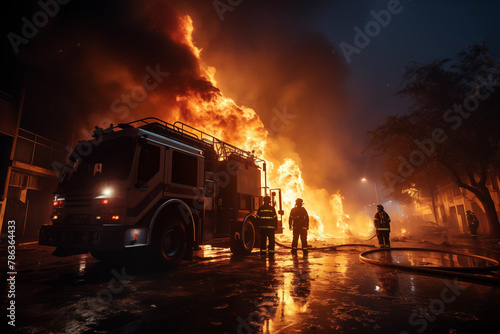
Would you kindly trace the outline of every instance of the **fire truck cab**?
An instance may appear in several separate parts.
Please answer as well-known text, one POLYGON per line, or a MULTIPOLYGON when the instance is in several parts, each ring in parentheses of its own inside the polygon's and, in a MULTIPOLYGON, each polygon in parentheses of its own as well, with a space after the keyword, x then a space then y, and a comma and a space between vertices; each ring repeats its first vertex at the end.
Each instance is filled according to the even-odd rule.
MULTIPOLYGON (((59 184, 53 204, 52 224, 42 226, 39 233, 39 245, 57 246, 55 254, 64 255, 90 253, 99 260, 128 248, 146 247, 157 259, 166 264, 175 265, 183 259, 191 259, 193 251, 201 245, 211 245, 231 248, 233 254, 248 255, 259 242, 255 213, 262 202, 262 196, 268 193, 266 178, 266 162, 250 153, 222 141, 208 134, 180 122, 170 124, 155 118, 147 118, 105 129, 96 128, 92 140, 79 142, 59 176, 59 184)), ((279 222, 278 233, 282 231, 281 222, 281 194, 279 189, 272 191, 273 201, 279 205, 279 222)))

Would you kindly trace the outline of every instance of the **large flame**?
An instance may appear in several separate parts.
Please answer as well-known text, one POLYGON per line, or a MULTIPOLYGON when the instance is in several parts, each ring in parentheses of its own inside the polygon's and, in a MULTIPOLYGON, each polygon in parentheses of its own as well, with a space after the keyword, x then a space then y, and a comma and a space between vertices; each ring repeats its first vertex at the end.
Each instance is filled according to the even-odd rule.
MULTIPOLYGON (((143 116, 154 115, 171 123, 180 121, 232 144, 265 159, 268 163, 268 179, 270 188, 281 188, 285 214, 283 223, 286 237, 290 235, 288 228, 288 216, 297 198, 302 198, 310 216, 310 234, 313 239, 322 239, 326 237, 345 237, 349 235, 368 235, 371 228, 364 223, 358 223, 359 219, 352 220, 344 213, 341 193, 330 194, 327 190, 311 187, 305 184, 302 175, 300 158, 297 153, 290 151, 287 158, 281 160, 275 158, 268 148, 275 139, 269 135, 261 119, 253 109, 243 106, 238 106, 233 99, 227 97, 216 87, 215 68, 205 65, 201 57, 202 51, 193 43, 194 28, 192 18, 186 15, 178 18, 177 28, 163 31, 171 39, 189 51, 197 61, 197 80, 186 84, 186 89, 179 90, 174 99, 158 90, 149 92, 148 101, 153 110, 140 111, 143 116)), ((124 71, 113 71, 118 76, 114 79, 118 81, 124 78, 129 82, 130 76, 124 71)), ((130 82, 127 86, 134 87, 130 82)))
MULTIPOLYGON (((286 214, 284 218, 285 235, 291 234, 288 229, 288 215, 298 197, 303 199, 310 216, 310 234, 313 239, 321 239, 326 236, 337 237, 344 237, 349 229, 348 222, 348 217, 343 213, 342 196, 338 193, 331 195, 324 189, 316 189, 309 187, 304 183, 300 166, 298 162, 289 157, 282 161, 278 161, 266 151, 266 147, 272 140, 259 117, 253 109, 239 106, 231 99, 224 96, 220 90, 216 89, 202 95, 197 92, 191 91, 186 95, 176 97, 179 107, 176 118, 248 151, 254 150, 256 154, 268 161, 268 176, 270 188, 277 187, 281 188, 284 207, 286 214)), ((184 37, 175 37, 187 46, 199 60, 200 72, 216 88, 215 73, 215 68, 202 65, 201 52, 193 43, 192 34, 194 30, 193 23, 189 15, 180 19, 181 24, 179 31, 185 33, 184 37)))

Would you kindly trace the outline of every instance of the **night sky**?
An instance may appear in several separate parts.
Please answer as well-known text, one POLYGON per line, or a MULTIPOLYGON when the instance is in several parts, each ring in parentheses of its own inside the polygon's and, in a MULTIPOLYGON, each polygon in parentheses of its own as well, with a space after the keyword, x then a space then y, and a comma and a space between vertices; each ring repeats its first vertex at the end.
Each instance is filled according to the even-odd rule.
MULTIPOLYGON (((101 83, 107 69, 112 69, 115 63, 127 66, 134 77, 141 77, 147 64, 171 64, 168 70, 178 77, 199 78, 188 55, 177 49, 159 31, 168 29, 178 15, 191 15, 194 26, 194 43, 202 49, 201 58, 205 64, 216 68, 217 88, 241 105, 254 109, 267 127, 276 111, 285 110, 294 116, 277 136, 277 141, 296 152, 302 164, 305 181, 315 186, 334 192, 339 188, 347 200, 371 201, 373 190, 360 182, 361 177, 378 180, 381 174, 375 165, 370 163, 370 152, 363 153, 369 140, 366 132, 383 122, 386 116, 407 112, 408 102, 393 95, 397 90, 406 66, 410 61, 424 63, 452 56, 484 38, 494 57, 500 56, 500 3, 496 1, 438 1, 422 0, 382 1, 160 1, 73 1, 60 5, 58 10, 28 43, 20 45, 17 54, 8 38, 9 31, 20 35, 24 17, 31 18, 40 8, 36 1, 10 2, 3 4, 1 25, 2 41, 0 89, 18 98, 24 81, 28 84, 22 127, 66 144, 70 136, 62 134, 59 127, 92 128, 92 120, 98 115, 109 113, 109 105, 124 86, 120 81, 113 87, 101 83), (375 20, 372 11, 380 14, 381 10, 394 12, 377 31, 372 31, 369 43, 350 55, 350 61, 345 57, 342 45, 355 46, 356 26, 364 32, 366 24, 375 20)), ((184 83, 180 79, 175 86, 164 87, 166 95, 194 85, 192 80, 184 83)), ((202 80, 197 82, 200 90, 206 89, 202 80)))

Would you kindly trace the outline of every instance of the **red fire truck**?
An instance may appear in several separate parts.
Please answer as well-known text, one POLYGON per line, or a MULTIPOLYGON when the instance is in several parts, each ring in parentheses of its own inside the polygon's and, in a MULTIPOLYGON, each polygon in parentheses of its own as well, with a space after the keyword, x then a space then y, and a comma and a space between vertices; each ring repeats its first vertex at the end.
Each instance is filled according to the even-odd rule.
POLYGON ((281 206, 281 193, 279 189, 268 189, 266 178, 266 162, 251 153, 236 147, 181 122, 170 124, 156 118, 145 118, 140 120, 104 129, 96 127, 92 140, 79 142, 59 176, 59 184, 53 204, 52 223, 41 227, 39 235, 39 244, 58 247, 53 255, 69 255, 89 252, 98 259, 104 259, 130 248, 144 247, 164 264, 175 265, 183 259, 191 259, 193 251, 201 245, 211 245, 230 248, 234 254, 248 255, 260 240, 256 226, 255 212, 262 203, 262 196, 270 192, 274 203, 279 206, 279 224, 278 233, 282 232, 281 220, 283 213, 281 206))

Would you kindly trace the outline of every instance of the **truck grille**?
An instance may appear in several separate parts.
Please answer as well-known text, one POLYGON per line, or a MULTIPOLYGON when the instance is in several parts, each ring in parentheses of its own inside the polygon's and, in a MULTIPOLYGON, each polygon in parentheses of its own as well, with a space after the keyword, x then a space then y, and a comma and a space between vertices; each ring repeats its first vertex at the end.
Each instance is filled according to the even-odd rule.
POLYGON ((92 222, 91 217, 92 203, 93 193, 74 193, 72 194, 66 194, 63 212, 64 212, 63 217, 62 223, 70 225, 88 225, 92 222))

